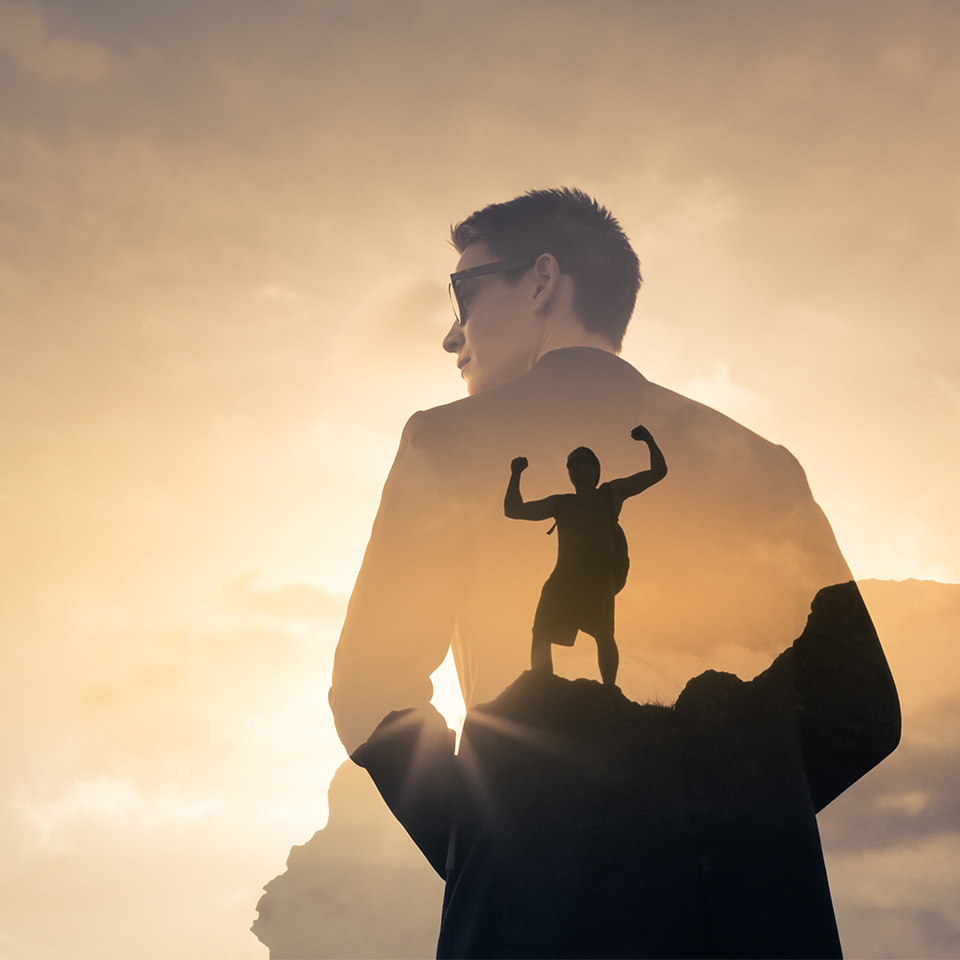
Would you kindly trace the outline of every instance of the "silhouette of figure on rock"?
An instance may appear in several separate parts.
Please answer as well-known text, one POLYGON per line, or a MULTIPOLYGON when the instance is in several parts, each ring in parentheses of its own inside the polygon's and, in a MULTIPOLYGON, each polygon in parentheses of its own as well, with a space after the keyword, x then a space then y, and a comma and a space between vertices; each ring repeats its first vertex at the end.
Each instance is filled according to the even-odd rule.
POLYGON ((618 521, 623 503, 662 480, 668 472, 664 457, 646 426, 639 425, 630 432, 633 440, 646 442, 650 451, 650 469, 598 485, 601 471, 599 459, 591 449, 579 446, 568 455, 567 469, 575 494, 556 494, 542 499, 524 502, 520 489, 520 476, 529 464, 525 457, 516 457, 511 464, 511 475, 504 501, 504 514, 509 518, 535 521, 555 518, 555 524, 548 533, 558 530, 558 562, 542 589, 533 624, 531 668, 538 673, 553 674, 551 644, 572 646, 580 630, 596 640, 600 673, 604 685, 615 687, 620 655, 614 637, 614 597, 624 586, 629 565, 626 538, 618 521))

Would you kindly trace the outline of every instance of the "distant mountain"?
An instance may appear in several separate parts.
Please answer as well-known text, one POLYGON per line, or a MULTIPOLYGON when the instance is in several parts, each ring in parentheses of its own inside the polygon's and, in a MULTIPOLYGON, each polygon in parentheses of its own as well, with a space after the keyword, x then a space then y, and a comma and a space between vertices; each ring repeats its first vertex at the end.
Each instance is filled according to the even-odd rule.
POLYGON ((903 716, 903 740, 893 755, 834 802, 818 818, 845 957, 907 957, 954 958, 960 956, 960 676, 960 584, 911 579, 903 581, 864 580, 859 585, 879 635, 898 688, 903 716))
POLYGON ((348 760, 337 770, 329 789, 329 821, 305 844, 292 847, 285 872, 268 883, 257 907, 259 915, 251 930, 269 949, 272 960, 320 958, 415 958, 435 956, 444 884, 387 808, 366 771, 348 760))

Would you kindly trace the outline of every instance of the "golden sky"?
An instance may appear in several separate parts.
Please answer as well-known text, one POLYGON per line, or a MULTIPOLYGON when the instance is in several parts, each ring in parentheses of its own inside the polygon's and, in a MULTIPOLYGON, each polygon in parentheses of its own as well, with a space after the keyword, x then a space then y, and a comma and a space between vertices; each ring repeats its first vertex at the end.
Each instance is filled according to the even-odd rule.
POLYGON ((325 704, 333 645, 402 425, 414 410, 462 397, 463 385, 439 342, 450 321, 445 281, 456 260, 446 240, 449 222, 530 188, 566 185, 586 189, 616 213, 641 257, 645 282, 623 355, 651 379, 708 403, 790 449, 800 460, 858 578, 960 580, 960 326, 956 319, 960 224, 960 7, 950 2, 647 2, 643 0, 422 2, 87 0, 83 3, 0 1, 0 327, 3 704, 2 826, 0 956, 266 956, 247 930, 261 885, 282 869, 287 850, 324 824, 326 783, 343 755, 325 704))

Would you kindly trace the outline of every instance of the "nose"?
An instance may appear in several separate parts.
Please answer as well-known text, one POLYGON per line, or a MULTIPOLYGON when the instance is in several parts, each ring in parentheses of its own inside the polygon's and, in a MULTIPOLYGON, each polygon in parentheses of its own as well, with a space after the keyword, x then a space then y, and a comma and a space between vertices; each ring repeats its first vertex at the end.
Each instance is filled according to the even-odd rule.
POLYGON ((464 343, 463 329, 455 320, 450 329, 444 338, 442 342, 443 349, 447 352, 456 354, 464 343))

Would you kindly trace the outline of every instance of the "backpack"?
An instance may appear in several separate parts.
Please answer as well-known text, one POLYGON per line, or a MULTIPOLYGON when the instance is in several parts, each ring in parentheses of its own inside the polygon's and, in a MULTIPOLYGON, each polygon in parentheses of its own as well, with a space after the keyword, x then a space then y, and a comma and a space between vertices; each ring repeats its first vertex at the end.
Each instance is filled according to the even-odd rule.
MULTIPOLYGON (((628 551, 628 544, 625 533, 617 517, 613 516, 613 511, 611 506, 611 520, 613 528, 614 552, 614 560, 613 565, 615 585, 614 593, 619 594, 625 585, 629 571, 630 563, 628 551)), ((547 535, 551 535, 557 527, 556 519, 551 528, 547 531, 547 535)))
POLYGON ((615 552, 614 560, 615 594, 619 593, 625 585, 629 570, 630 562, 628 551, 628 545, 624 530, 616 518, 613 523, 614 548, 615 552))

